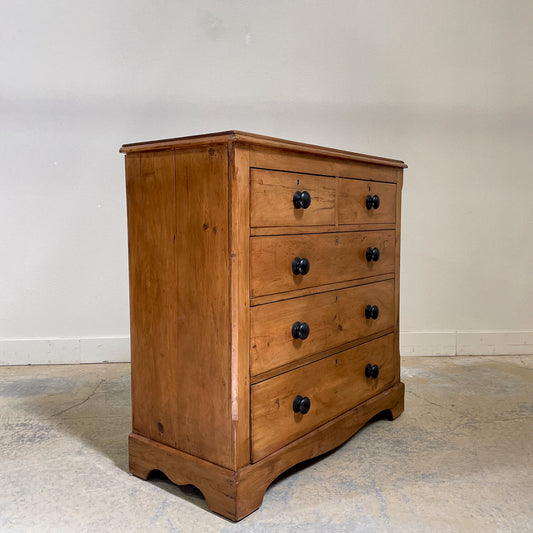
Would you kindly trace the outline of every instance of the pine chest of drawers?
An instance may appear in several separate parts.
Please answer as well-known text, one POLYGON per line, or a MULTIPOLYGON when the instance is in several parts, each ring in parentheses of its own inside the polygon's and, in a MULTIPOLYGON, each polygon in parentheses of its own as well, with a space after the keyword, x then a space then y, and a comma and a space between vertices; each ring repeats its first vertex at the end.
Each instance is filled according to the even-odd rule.
POLYGON ((287 468, 339 446, 374 416, 385 410, 392 420, 403 411, 404 386, 400 381, 398 333, 400 220, 403 162, 232 131, 223 133, 126 145, 121 150, 126 156, 132 363, 132 432, 129 438, 130 472, 146 480, 153 469, 163 471, 174 483, 197 485, 212 510, 236 521, 259 508, 268 485, 287 468))

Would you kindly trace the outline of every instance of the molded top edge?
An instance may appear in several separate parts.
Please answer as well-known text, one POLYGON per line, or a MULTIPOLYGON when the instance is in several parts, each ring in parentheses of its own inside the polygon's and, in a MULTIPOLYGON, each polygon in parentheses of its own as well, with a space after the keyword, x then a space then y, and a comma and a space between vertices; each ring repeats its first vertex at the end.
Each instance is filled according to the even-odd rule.
POLYGON ((125 144, 121 147, 120 152, 125 154, 144 151, 161 150, 187 146, 202 145, 213 143, 240 142, 261 146, 335 157, 378 164, 403 168, 407 168, 406 164, 400 160, 374 156, 303 143, 235 130, 176 138, 125 144))

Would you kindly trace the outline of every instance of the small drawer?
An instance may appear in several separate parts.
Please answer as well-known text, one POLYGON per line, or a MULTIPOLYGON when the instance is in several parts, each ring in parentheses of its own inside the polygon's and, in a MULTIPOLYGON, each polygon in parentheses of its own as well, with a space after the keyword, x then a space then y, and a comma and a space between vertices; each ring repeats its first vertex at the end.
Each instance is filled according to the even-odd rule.
POLYGON ((338 282, 345 281, 394 272, 395 262, 395 232, 391 230, 374 231, 251 237, 251 296, 256 297, 338 282))
POLYGON ((252 386, 251 403, 252 462, 256 462, 271 453, 384 390, 394 382, 393 347, 393 335, 391 334, 285 373, 252 386))
POLYGON ((338 222, 340 225, 347 224, 368 224, 372 223, 395 224, 396 214, 396 185, 392 183, 377 182, 343 178, 338 178, 338 222))
POLYGON ((250 201, 251 227, 309 226, 316 225, 333 225, 335 221, 335 179, 331 177, 284 172, 269 170, 251 169, 251 196, 250 201))
POLYGON ((394 327, 394 279, 380 282, 271 303, 252 307, 251 314, 250 368, 252 376, 265 372, 315 353, 321 352, 353 340, 394 327))

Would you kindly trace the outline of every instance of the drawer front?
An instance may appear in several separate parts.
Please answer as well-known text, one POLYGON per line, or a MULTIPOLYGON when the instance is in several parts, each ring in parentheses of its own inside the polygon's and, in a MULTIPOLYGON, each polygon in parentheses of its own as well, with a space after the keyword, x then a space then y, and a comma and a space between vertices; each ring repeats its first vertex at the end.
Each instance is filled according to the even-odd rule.
POLYGON ((394 279, 370 284, 251 307, 251 331, 250 362, 251 374, 256 375, 313 354, 338 346, 355 339, 376 333, 394 326, 394 279), (369 305, 377 307, 377 317, 368 319, 364 309, 369 305), (304 338, 308 330, 308 337, 304 338))
POLYGON ((331 177, 310 175, 258 169, 251 169, 251 205, 250 209, 251 217, 251 227, 301 226, 316 225, 333 225, 335 221, 335 179, 331 177), (295 194, 304 192, 308 193, 310 202, 307 207, 305 196, 299 200, 294 198, 295 194))
POLYGON ((251 238, 251 296, 256 297, 337 282, 345 281, 394 272, 395 260, 395 232, 391 230, 376 231, 255 237, 251 238), (307 260, 298 263, 305 271, 305 263, 309 265, 309 272, 294 274, 293 265, 296 258, 307 260), (367 261, 366 254, 368 248, 379 250, 379 259, 367 261))
POLYGON ((338 182, 338 224, 347 224, 387 223, 394 224, 396 216, 396 185, 391 183, 375 182, 361 180, 340 178, 338 182), (372 202, 367 205, 367 199, 368 195, 372 198, 372 202), (376 195, 379 200, 376 201, 376 195))
POLYGON ((257 461, 371 397, 386 389, 394 381, 393 354, 393 334, 386 336, 256 384, 251 387, 252 431, 252 463, 257 461), (293 408, 294 399, 299 396, 310 399, 310 408, 306 414, 296 413, 293 408), (376 365, 380 368, 377 378, 365 377, 366 364, 376 365))

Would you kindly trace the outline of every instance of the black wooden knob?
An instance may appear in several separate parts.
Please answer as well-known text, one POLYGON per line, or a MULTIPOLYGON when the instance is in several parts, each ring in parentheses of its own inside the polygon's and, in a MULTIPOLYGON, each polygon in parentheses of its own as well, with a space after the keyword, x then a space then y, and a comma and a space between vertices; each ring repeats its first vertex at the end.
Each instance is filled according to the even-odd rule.
POLYGON ((311 200, 311 194, 307 191, 296 191, 293 197, 293 204, 296 209, 300 209, 301 208, 306 209, 310 206, 311 200))
POLYGON ((309 398, 307 397, 303 397, 299 395, 298 395, 294 398, 293 405, 293 411, 296 413, 306 414, 310 409, 311 403, 309 398))
POLYGON ((375 196, 368 195, 366 199, 366 206, 368 210, 372 209, 378 209, 380 206, 380 199, 378 195, 373 195, 375 196))
POLYGON ((365 317, 368 319, 372 319, 374 320, 378 318, 379 314, 379 310, 378 306, 374 306, 368 305, 365 308, 365 317))
POLYGON ((297 275, 302 274, 300 275, 305 275, 309 272, 310 266, 309 260, 305 258, 295 257, 292 263, 292 268, 293 274, 297 275))
POLYGON ((374 248, 368 247, 366 251, 366 259, 368 262, 372 261, 376 262, 378 261, 380 256, 380 252, 378 248, 374 248))
POLYGON ((310 330, 309 326, 306 322, 301 323, 297 321, 293 324, 292 329, 292 337, 295 339, 299 339, 304 340, 309 336, 310 330))
POLYGON ((365 368, 365 376, 368 378, 377 379, 377 378, 379 374, 379 366, 368 363, 365 368))

